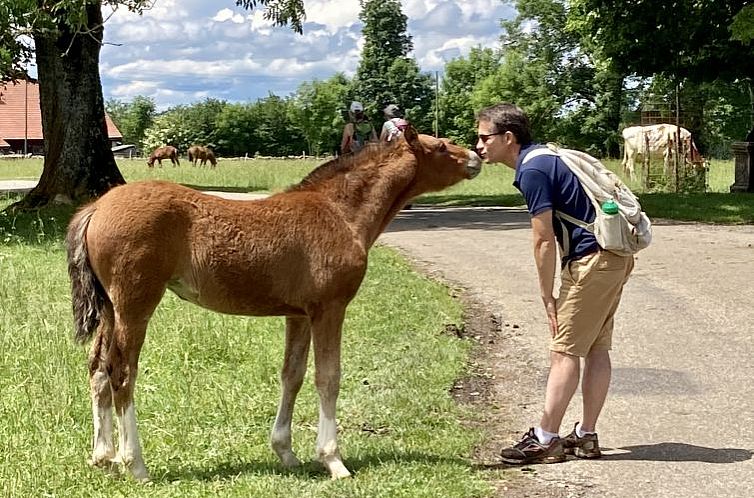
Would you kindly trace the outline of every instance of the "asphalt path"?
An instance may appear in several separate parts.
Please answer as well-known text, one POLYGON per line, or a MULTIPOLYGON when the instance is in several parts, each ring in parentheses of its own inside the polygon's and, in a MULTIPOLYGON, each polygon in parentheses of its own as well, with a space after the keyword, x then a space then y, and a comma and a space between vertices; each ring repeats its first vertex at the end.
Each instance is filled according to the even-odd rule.
MULTIPOLYGON (((514 470, 532 481, 532 495, 549 495, 534 490, 550 487, 557 496, 662 497, 754 497, 754 345, 754 226, 720 226, 655 222, 653 244, 637 255, 635 271, 626 287, 616 319, 613 348, 613 379, 609 396, 597 428, 605 456, 597 461, 570 459, 566 463, 514 470)), ((532 253, 529 215, 521 209, 493 208, 418 209, 401 212, 378 241, 400 249, 425 269, 462 288, 499 318, 506 339, 482 346, 496 378, 492 409, 499 412, 504 428, 491 431, 496 450, 515 441, 530 426, 537 423, 541 412, 548 357, 546 316, 540 299, 532 253)), ((565 417, 561 435, 568 433, 580 416, 580 398, 578 393, 565 417)))

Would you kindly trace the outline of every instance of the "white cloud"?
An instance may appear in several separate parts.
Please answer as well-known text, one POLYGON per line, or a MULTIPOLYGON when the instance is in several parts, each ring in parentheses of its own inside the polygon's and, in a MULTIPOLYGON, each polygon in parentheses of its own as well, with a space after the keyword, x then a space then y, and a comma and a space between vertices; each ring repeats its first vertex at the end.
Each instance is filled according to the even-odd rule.
POLYGON ((359 22, 358 16, 360 9, 359 1, 355 0, 340 2, 334 2, 330 0, 311 0, 305 2, 306 16, 306 21, 319 24, 324 25, 330 33, 335 33, 340 28, 348 27, 359 22))
POLYGON ((229 20, 233 22, 239 24, 244 22, 244 18, 241 14, 235 13, 231 10, 226 7, 218 12, 212 19, 213 21, 218 22, 224 22, 229 20))
MULTIPOLYGON (((159 108, 207 97, 241 101, 266 96, 270 91, 283 96, 305 81, 327 78, 336 72, 354 75, 364 42, 358 17, 360 6, 358 0, 305 0, 307 16, 303 35, 296 34, 288 27, 274 27, 272 22, 264 19, 264 10, 249 11, 236 7, 232 1, 210 2, 203 0, 156 0, 154 7, 140 16, 119 8, 106 25, 100 68, 106 97, 129 99, 136 95, 146 95, 155 99, 159 108)), ((448 60, 467 54, 472 46, 496 46, 500 32, 499 19, 511 16, 512 9, 498 0, 403 0, 402 5, 414 43, 413 55, 424 71, 440 70, 448 60)), ((107 16, 108 8, 103 6, 103 13, 107 16)))

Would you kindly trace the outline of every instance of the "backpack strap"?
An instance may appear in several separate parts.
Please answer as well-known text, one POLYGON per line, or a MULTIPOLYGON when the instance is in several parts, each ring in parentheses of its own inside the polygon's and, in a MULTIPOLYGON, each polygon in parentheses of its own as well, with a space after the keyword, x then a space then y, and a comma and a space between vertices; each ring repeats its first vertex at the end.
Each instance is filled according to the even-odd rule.
MULTIPOLYGON (((585 222, 558 210, 554 210, 553 214, 560 224, 563 235, 563 240, 562 247, 564 254, 569 254, 570 244, 570 232, 567 228, 563 220, 566 220, 574 225, 594 233, 594 224, 585 222)), ((559 148, 554 144, 548 143, 546 147, 538 148, 528 152, 522 161, 523 165, 533 158, 546 155, 559 157, 574 174, 580 182, 582 178, 576 173, 575 169, 568 163, 568 157, 564 157, 560 152, 559 148)), ((588 196, 595 207, 598 205, 594 196, 588 189, 581 187, 588 196)))

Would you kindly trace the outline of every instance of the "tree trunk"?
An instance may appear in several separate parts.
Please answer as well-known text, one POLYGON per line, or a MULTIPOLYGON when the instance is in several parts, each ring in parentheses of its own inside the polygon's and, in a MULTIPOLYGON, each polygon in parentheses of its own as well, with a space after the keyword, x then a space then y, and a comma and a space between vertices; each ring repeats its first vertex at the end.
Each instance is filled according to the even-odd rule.
POLYGON ((103 20, 99 2, 87 6, 87 31, 75 33, 62 22, 57 25, 58 31, 38 31, 34 37, 40 87, 40 102, 44 143, 44 168, 38 185, 16 206, 23 209, 40 207, 52 202, 73 203, 78 204, 103 194, 112 187, 126 182, 115 163, 107 133, 102 88, 99 73, 99 57, 103 35, 103 20))

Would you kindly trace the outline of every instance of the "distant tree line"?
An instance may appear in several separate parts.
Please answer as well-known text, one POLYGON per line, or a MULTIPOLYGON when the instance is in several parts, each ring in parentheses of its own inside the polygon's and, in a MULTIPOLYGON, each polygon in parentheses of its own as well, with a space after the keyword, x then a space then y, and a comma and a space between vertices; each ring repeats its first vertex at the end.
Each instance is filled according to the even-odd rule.
MULTIPOLYGON (((153 101, 141 96, 128 103, 112 101, 106 106, 128 140, 146 148, 170 141, 184 150, 189 143, 213 144, 220 154, 298 154, 302 149, 318 155, 334 149, 350 99, 360 100, 377 127, 382 121, 381 111, 388 103, 398 103, 420 131, 452 137, 462 144, 474 145, 474 111, 501 100, 516 102, 530 114, 536 139, 557 141, 601 156, 619 154, 621 128, 638 122, 639 113, 656 104, 670 120, 678 111, 707 156, 728 154, 730 141, 754 137, 754 22, 754 8, 749 0, 636 0, 628 4, 621 0, 504 0, 516 8, 517 18, 501 22, 501 40, 497 47, 473 49, 469 55, 447 62, 439 98, 434 94, 431 74, 422 73, 410 54, 413 44, 399 0, 360 0, 364 43, 359 66, 353 79, 339 74, 327 80, 304 83, 293 96, 270 96, 253 103, 229 103, 213 99, 156 113, 153 101)), ((45 161, 39 183, 19 204, 23 209, 43 206, 56 198, 81 203, 124 181, 115 161, 105 131, 104 101, 99 74, 99 57, 106 23, 101 11, 104 4, 141 12, 153 3, 147 0, 53 0, 46 2, 8 0, 0 2, 0 81, 22 79, 32 58, 37 64, 45 141, 45 161)), ((273 23, 302 33, 305 4, 299 0, 236 0, 244 9, 261 9, 273 23)))
POLYGON ((154 114, 154 103, 141 96, 128 103, 109 101, 106 106, 127 140, 147 149, 169 143, 183 150, 193 143, 210 144, 220 155, 269 155, 328 154, 336 150, 350 100, 361 100, 378 130, 382 122, 382 110, 388 103, 397 103, 421 132, 434 133, 436 107, 438 134, 470 147, 475 143, 475 111, 499 101, 513 101, 528 110, 537 140, 558 142, 602 156, 619 155, 623 127, 640 123, 642 110, 654 108, 672 122, 679 104, 682 124, 691 129, 704 153, 717 158, 730 155, 730 142, 743 139, 754 124, 754 113, 752 29, 746 21, 754 11, 742 1, 697 3, 692 0, 659 3, 660 15, 650 9, 627 12, 614 0, 517 0, 512 2, 518 13, 517 18, 501 22, 502 34, 497 48, 473 48, 468 55, 446 62, 438 96, 431 75, 420 71, 410 52, 414 46, 398 0, 364 1, 360 15, 365 41, 361 61, 353 79, 339 73, 328 79, 303 83, 293 95, 283 97, 274 95, 247 104, 229 103, 212 99, 154 114), (719 54, 705 48, 710 40, 698 38, 699 32, 718 40, 719 54), (657 34, 657 20, 674 24, 657 34), (640 37, 643 50, 635 51, 635 37, 640 37), (688 36, 679 42, 678 32, 687 32, 688 36), (701 23, 700 17, 715 23, 701 23), (722 68, 715 73, 708 66, 722 68))

